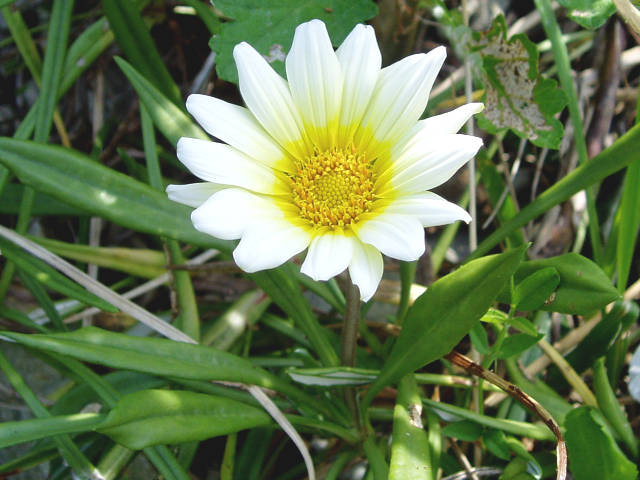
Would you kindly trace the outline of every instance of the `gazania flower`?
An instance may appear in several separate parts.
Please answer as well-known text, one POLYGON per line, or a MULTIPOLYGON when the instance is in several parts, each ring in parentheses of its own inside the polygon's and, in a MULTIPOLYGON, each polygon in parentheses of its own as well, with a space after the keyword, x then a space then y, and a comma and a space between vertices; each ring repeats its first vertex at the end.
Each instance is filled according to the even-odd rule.
POLYGON ((196 207, 191 217, 196 229, 222 239, 241 239, 232 255, 239 267, 248 272, 274 268, 308 248, 301 271, 317 280, 327 280, 348 268, 352 281, 359 287, 363 301, 373 297, 383 273, 382 254, 404 261, 417 260, 425 250, 424 227, 471 220, 465 210, 428 191, 446 181, 477 152, 482 142, 478 137, 455 134, 471 115, 483 109, 480 103, 469 104, 442 115, 420 120, 432 86, 446 56, 443 46, 424 54, 415 54, 381 70, 381 57, 372 27, 358 24, 335 53, 323 22, 316 20, 298 26, 286 63, 287 82, 276 73, 258 52, 245 42, 234 48, 241 93, 247 108, 202 95, 190 95, 186 107, 207 132, 224 143, 181 137, 176 152, 181 162, 205 183, 167 187, 170 199, 196 207))

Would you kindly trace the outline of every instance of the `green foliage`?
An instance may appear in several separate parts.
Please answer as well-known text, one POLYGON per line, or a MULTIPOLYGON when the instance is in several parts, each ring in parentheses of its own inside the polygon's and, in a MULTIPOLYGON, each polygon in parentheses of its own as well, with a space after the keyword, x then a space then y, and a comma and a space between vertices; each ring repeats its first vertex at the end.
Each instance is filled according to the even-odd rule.
POLYGON ((611 0, 559 0, 559 4, 568 9, 568 17, 583 27, 589 29, 598 29, 605 23, 608 18, 616 12, 615 3, 611 0))
POLYGON ((628 480, 636 479, 638 474, 636 466, 626 458, 613 439, 604 420, 598 411, 590 407, 583 406, 573 410, 566 417, 566 439, 570 462, 570 469, 577 480, 628 480))
POLYGON ((486 109, 478 117, 479 126, 485 130, 494 134, 509 128, 519 136, 528 139, 536 145, 555 149, 559 148, 563 133, 562 124, 554 116, 563 109, 567 101, 563 92, 557 88, 557 83, 553 80, 542 77, 538 70, 538 48, 523 34, 515 35, 507 39, 507 26, 503 16, 497 16, 489 33, 475 34, 471 50, 481 55, 481 74, 485 90, 483 100, 486 109))
POLYGON ((166 443, 173 444, 205 439, 271 423, 271 419, 267 413, 260 409, 233 400, 187 391, 145 390, 124 396, 101 424, 95 427, 97 431, 105 433, 118 443, 132 449, 141 449, 149 446, 166 443))
POLYGON ((216 0, 215 5, 225 17, 232 20, 221 25, 219 34, 214 35, 211 41, 211 47, 216 54, 216 70, 221 79, 237 83, 238 77, 233 57, 233 48, 243 41, 248 43, 261 53, 278 73, 285 75, 284 59, 292 42, 295 29, 299 24, 314 19, 319 19, 325 22, 334 45, 339 45, 352 29, 355 24, 363 22, 375 16, 377 12, 377 5, 370 0, 336 0, 299 2, 295 0, 216 0))
POLYGON ((619 298, 619 294, 601 268, 589 259, 578 254, 570 253, 551 258, 524 262, 517 270, 514 277, 516 284, 513 299, 510 300, 506 291, 501 294, 501 299, 507 302, 516 304, 518 309, 527 310, 538 309, 563 313, 586 315, 592 313, 619 298))
MULTIPOLYGON (((274 419, 245 388, 252 384, 264 389, 307 443, 313 434, 329 440, 330 450, 313 450, 312 460, 328 480, 341 479, 354 461, 368 466, 367 479, 435 478, 460 472, 446 437, 457 440, 470 459, 469 441, 502 471, 501 480, 543 479, 555 477, 554 433, 539 417, 515 402, 521 389, 547 410, 565 436, 575 480, 637 478, 638 440, 620 400, 639 311, 637 303, 621 299, 628 285, 637 282, 637 236, 640 223, 639 164, 640 131, 616 120, 606 132, 608 148, 589 160, 585 135, 582 112, 594 110, 594 126, 600 120, 602 100, 583 90, 579 105, 573 81, 585 68, 603 68, 593 60, 594 39, 610 40, 600 33, 581 32, 566 42, 567 20, 598 30, 615 10, 612 0, 562 0, 558 19, 548 0, 535 0, 541 18, 534 35, 553 51, 543 56, 525 34, 507 34, 528 7, 508 5, 486 33, 472 32, 480 20, 440 0, 398 3, 367 0, 268 0, 159 2, 107 0, 89 11, 70 0, 32 5, 0 0, 0 13, 10 34, 0 42, 9 101, 3 102, 0 143, 0 211, 4 229, 11 228, 71 261, 100 267, 97 279, 115 291, 156 289, 142 298, 139 305, 195 340, 202 329, 201 345, 162 339, 80 285, 0 235, 0 342, 0 368, 35 418, 0 423, 0 477, 47 464, 52 478, 132 478, 158 476, 171 480, 199 479, 195 461, 223 480, 301 477, 303 467, 274 419), (428 109, 439 113, 459 105, 463 87, 462 61, 476 62, 474 100, 483 94, 486 107, 477 124, 486 147, 478 156, 478 221, 494 212, 498 228, 480 232, 480 247, 467 250, 456 225, 426 232, 436 243, 430 272, 422 262, 385 262, 386 271, 399 268, 399 278, 387 274, 375 297, 361 309, 355 366, 340 366, 340 328, 345 319, 359 321, 340 288, 347 276, 320 283, 301 273, 298 258, 275 269, 248 274, 240 272, 229 262, 235 243, 199 233, 188 219, 192 209, 168 200, 162 188, 169 182, 184 183, 184 168, 174 156, 179 137, 210 138, 184 109, 185 94, 211 92, 224 101, 239 104, 232 48, 243 40, 255 47, 282 76, 285 58, 298 24, 313 18, 324 20, 336 47, 357 23, 372 20, 383 51, 427 51, 436 43, 446 43, 449 58, 435 85, 428 109), (549 227, 550 210, 587 189, 587 211, 574 245, 553 237, 548 249, 538 226, 549 227), (579 167, 573 170, 566 148, 552 153, 543 166, 539 147, 557 149, 563 136, 562 111, 567 101, 579 167), (472 381, 480 368, 490 368, 518 387, 503 396, 488 380, 472 381), (92 319, 106 329, 74 325, 69 318, 86 304, 102 310, 92 319), (498 154, 523 160, 511 194, 498 154), (449 351, 465 352, 472 344, 479 358, 464 375, 449 351), (45 363, 62 378, 52 395, 37 385, 45 363), (12 351, 40 363, 18 372, 7 358, 12 351), (526 261, 527 241, 535 242, 537 252, 577 252, 526 261), (155 469, 140 475, 127 469, 144 455, 155 469), (586 324, 591 330, 565 350, 566 341, 586 324), (556 363, 541 371, 540 348, 556 363), (213 261, 191 267, 203 248, 213 261), (596 408, 580 407, 569 386, 596 408), (36 441, 15 456, 11 445, 36 441), (626 168, 625 174, 609 178, 599 198, 596 193, 602 181, 626 168), (103 220, 102 235, 95 246, 96 219, 103 220), (535 168, 540 187, 527 192, 535 168), (416 301, 416 282, 429 287, 416 301), (609 184, 619 195, 610 206, 609 184), (583 226, 589 229, 588 244, 582 245, 583 226), (557 71, 563 89, 548 78, 557 71), (162 285, 155 278, 165 273, 170 280, 162 285), (551 316, 563 319, 551 329, 551 316), (219 442, 199 443, 217 435, 219 442)), ((634 112, 619 101, 616 119, 631 119, 634 112)), ((625 85, 637 85, 637 71, 624 69, 625 85)), ((572 223, 564 207, 561 220, 572 223)), ((466 209, 467 192, 459 202, 466 209)))
POLYGON ((527 245, 502 254, 489 256, 469 263, 434 283, 414 304, 409 311, 402 330, 376 382, 372 385, 365 398, 365 404, 382 388, 402 376, 432 362, 449 352, 460 340, 479 320, 516 270, 521 261, 527 245))

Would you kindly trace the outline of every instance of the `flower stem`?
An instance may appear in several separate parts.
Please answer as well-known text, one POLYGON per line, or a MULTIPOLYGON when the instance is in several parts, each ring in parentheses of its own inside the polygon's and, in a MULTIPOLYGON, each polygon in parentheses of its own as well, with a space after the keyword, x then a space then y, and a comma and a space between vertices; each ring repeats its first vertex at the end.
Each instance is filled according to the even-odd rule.
MULTIPOLYGON (((341 365, 352 367, 355 366, 356 355, 357 337, 359 329, 360 317, 360 293, 358 287, 354 285, 349 276, 347 274, 346 295, 346 305, 341 342, 341 365)), ((353 387, 347 387, 344 392, 345 400, 355 424, 359 430, 361 425, 360 414, 356 391, 353 387)))
POLYGON ((349 276, 347 276, 346 297, 346 305, 341 343, 341 365, 355 367, 355 360, 357 340, 357 335, 359 330, 360 312, 360 295, 358 287, 353 284, 349 276))

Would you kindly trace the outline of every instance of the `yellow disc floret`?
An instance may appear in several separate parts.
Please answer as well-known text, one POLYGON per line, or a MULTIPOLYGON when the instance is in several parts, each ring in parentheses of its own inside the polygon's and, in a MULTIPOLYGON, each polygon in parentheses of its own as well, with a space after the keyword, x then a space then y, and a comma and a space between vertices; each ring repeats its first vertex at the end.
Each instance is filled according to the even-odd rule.
POLYGON ((357 222, 360 216, 370 210, 374 199, 374 182, 372 164, 362 155, 358 155, 353 146, 346 149, 335 148, 321 152, 317 151, 307 158, 297 163, 297 170, 291 177, 293 202, 299 211, 300 218, 308 222, 315 227, 343 228, 357 222))

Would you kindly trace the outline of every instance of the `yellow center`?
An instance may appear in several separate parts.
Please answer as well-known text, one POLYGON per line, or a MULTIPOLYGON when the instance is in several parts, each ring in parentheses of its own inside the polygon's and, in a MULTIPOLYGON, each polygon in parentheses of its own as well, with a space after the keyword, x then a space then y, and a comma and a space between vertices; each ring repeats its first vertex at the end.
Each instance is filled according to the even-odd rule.
POLYGON ((322 152, 317 152, 297 164, 297 172, 291 176, 293 202, 298 207, 300 217, 316 227, 344 227, 356 222, 362 214, 370 210, 374 197, 373 191, 374 183, 372 166, 363 155, 358 155, 353 147, 345 149, 332 149, 322 152))

